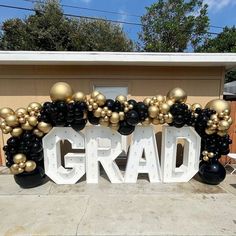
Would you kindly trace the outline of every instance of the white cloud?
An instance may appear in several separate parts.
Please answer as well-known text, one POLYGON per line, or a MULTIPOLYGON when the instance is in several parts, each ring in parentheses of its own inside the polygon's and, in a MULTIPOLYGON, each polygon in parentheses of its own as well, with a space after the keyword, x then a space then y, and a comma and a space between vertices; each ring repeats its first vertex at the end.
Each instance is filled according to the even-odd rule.
POLYGON ((234 0, 205 0, 205 3, 207 3, 209 7, 209 9, 215 12, 216 12, 223 9, 223 8, 231 5, 235 5, 236 3, 236 1, 234 0))

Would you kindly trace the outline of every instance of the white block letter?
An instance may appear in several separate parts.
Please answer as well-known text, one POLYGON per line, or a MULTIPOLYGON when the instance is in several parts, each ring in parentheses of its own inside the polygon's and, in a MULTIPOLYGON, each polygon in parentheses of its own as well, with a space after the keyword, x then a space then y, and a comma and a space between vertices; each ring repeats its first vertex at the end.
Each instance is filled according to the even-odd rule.
POLYGON ((167 126, 163 126, 162 137, 162 143, 161 164, 163 176, 163 182, 187 182, 197 173, 199 168, 200 148, 201 141, 200 136, 196 133, 194 129, 190 127, 186 127, 178 128, 167 126), (176 168, 176 159, 177 145, 178 139, 185 139, 183 159, 183 163, 180 167, 176 168))
POLYGON ((128 161, 125 174, 125 183, 135 183, 138 177, 138 173, 148 173, 149 177, 149 181, 153 183, 160 182, 161 180, 161 170, 159 160, 155 135, 153 128, 151 126, 145 127, 141 126, 137 126, 133 134, 129 154, 128 161), (141 157, 144 151, 145 159, 141 157))
POLYGON ((109 128, 100 126, 101 127, 92 126, 94 127, 87 127, 86 130, 86 173, 87 183, 97 183, 99 174, 99 161, 104 169, 108 177, 112 183, 119 183, 123 182, 123 177, 117 165, 114 160, 119 156, 122 151, 121 142, 121 136, 118 132, 114 131, 109 128))
POLYGON ((44 158, 45 172, 55 183, 60 184, 75 184, 85 173, 85 153, 69 153, 64 156, 65 169, 61 164, 61 160, 60 141, 63 140, 68 140, 72 145, 72 149, 84 149, 84 135, 81 133, 76 132, 76 131, 69 127, 55 127, 43 138, 44 158))

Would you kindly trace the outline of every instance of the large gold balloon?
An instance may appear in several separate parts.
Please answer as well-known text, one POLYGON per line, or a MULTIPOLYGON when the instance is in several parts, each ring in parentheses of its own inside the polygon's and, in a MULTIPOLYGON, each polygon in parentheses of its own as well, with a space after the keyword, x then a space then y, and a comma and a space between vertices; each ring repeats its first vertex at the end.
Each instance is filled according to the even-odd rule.
POLYGON ((36 117, 34 116, 30 116, 28 119, 29 124, 32 126, 36 126, 38 123, 38 121, 36 117))
POLYGON ((22 162, 26 162, 27 159, 25 155, 21 153, 17 153, 19 154, 15 154, 13 157, 13 160, 15 164, 18 164, 22 162))
POLYGON ((23 129, 19 127, 16 127, 18 128, 14 128, 11 132, 11 135, 14 137, 18 137, 23 133, 23 129))
POLYGON ((157 116, 159 112, 159 110, 157 106, 150 106, 148 109, 149 116, 152 118, 158 117, 157 116))
POLYGON ((15 114, 14 113, 14 112, 11 108, 5 107, 3 108, 1 108, 0 111, 0 117, 4 119, 8 116, 11 115, 15 114))
POLYGON ((113 123, 118 123, 119 121, 119 113, 115 112, 113 112, 110 118, 110 122, 113 123))
POLYGON ((73 95, 72 100, 80 102, 84 102, 86 99, 86 97, 84 93, 82 92, 77 92, 73 95))
POLYGON ((120 95, 116 97, 116 100, 120 102, 121 103, 125 103, 123 102, 127 101, 127 97, 122 95, 120 95))
POLYGON ((39 122, 37 128, 44 133, 48 133, 52 128, 51 124, 43 122, 39 122))
POLYGON ((92 92, 91 97, 91 98, 95 98, 96 96, 100 94, 100 92, 95 90, 95 91, 92 92))
POLYGON ((35 162, 30 160, 31 161, 26 161, 25 164, 25 168, 23 169, 27 172, 30 172, 34 170, 36 167, 36 163, 35 162))
POLYGON ((170 90, 167 95, 167 100, 171 100, 175 102, 180 102, 182 103, 186 101, 187 99, 187 95, 185 91, 183 89, 179 88, 175 88, 171 90, 170 90))
POLYGON ((8 126, 13 127, 15 127, 19 125, 18 118, 14 115, 10 115, 6 117, 5 120, 8 126))
POLYGON ((73 93, 73 91, 70 85, 64 82, 58 82, 53 85, 50 91, 50 96, 52 101, 66 101, 71 100, 73 93))
POLYGON ((208 108, 214 110, 218 113, 225 112, 223 111, 228 110, 230 113, 230 105, 227 101, 220 99, 216 99, 212 100, 206 104, 205 108, 208 108))
POLYGON ((96 97, 96 101, 99 106, 103 106, 104 105, 106 101, 106 97, 102 94, 98 94, 96 97))
POLYGON ((163 114, 167 114, 169 112, 170 108, 170 107, 167 103, 163 103, 160 105, 160 109, 163 114))

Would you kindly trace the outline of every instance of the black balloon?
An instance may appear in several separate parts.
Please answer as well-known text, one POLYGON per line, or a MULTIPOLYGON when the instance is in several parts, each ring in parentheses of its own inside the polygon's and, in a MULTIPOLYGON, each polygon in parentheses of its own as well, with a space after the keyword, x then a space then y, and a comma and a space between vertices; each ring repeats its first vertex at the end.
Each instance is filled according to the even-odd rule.
POLYGON ((207 183, 208 184, 216 185, 223 181, 224 180, 226 175, 226 171, 225 169, 218 161, 214 160, 209 160, 211 161, 207 162, 202 161, 199 166, 199 175, 203 182, 207 183))
POLYGON ((86 119, 81 119, 83 120, 73 122, 71 125, 71 126, 74 130, 79 131, 83 129, 84 129, 85 125, 86 125, 87 121, 86 119))
POLYGON ((109 110, 112 110, 114 102, 115 101, 111 99, 107 99, 105 104, 106 108, 107 106, 109 110))
POLYGON ((126 115, 126 120, 128 124, 134 126, 138 124, 139 122, 139 115, 135 110, 131 110, 127 112, 126 115))
POLYGON ((88 112, 88 120, 91 124, 96 125, 100 124, 99 123, 99 118, 95 117, 93 114, 93 112, 88 112))
POLYGON ((126 121, 122 121, 121 120, 120 125, 118 132, 123 135, 128 135, 132 133, 134 131, 135 127, 136 126, 129 125, 126 121))

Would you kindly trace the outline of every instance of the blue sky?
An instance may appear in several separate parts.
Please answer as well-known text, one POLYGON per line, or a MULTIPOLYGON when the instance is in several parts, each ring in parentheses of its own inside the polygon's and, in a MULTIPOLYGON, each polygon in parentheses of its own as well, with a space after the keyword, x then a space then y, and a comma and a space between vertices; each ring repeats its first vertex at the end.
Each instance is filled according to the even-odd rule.
MULTIPOLYGON (((145 12, 145 6, 150 6, 156 0, 62 0, 61 3, 64 4, 72 5, 89 8, 104 10, 126 14, 128 15, 119 15, 107 13, 104 13, 80 9, 64 8, 64 12, 67 13, 87 16, 108 18, 108 19, 124 21, 136 23, 140 23, 139 17, 131 16, 129 15, 143 15, 145 12)), ((236 0, 205 0, 205 2, 209 4, 209 14, 211 25, 216 26, 229 26, 236 25, 236 0)), ((21 17, 20 18, 28 17, 27 16, 30 12, 22 10, 11 9, 5 8, 0 7, 0 23, 9 18, 21 17)), ((0 4, 16 6, 23 7, 32 8, 33 4, 29 2, 22 0, 0 0, 0 4)), ((123 24, 124 29, 128 36, 134 40, 137 40, 137 35, 140 30, 140 27, 135 25, 129 25, 123 24)), ((210 28, 210 32, 220 32, 221 29, 214 28, 210 28)))

